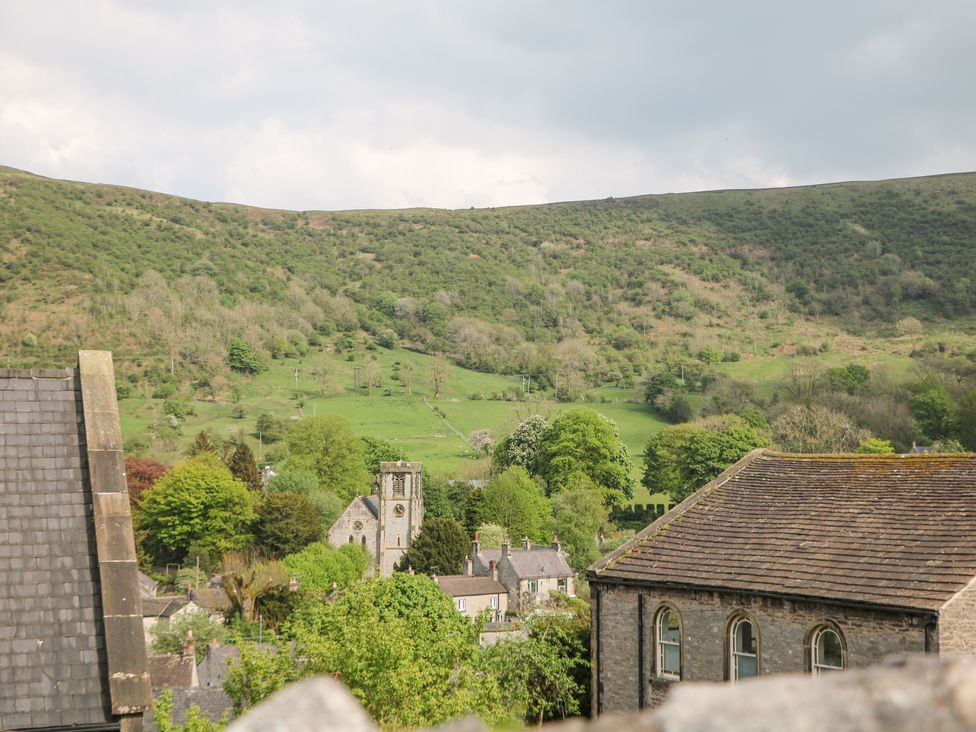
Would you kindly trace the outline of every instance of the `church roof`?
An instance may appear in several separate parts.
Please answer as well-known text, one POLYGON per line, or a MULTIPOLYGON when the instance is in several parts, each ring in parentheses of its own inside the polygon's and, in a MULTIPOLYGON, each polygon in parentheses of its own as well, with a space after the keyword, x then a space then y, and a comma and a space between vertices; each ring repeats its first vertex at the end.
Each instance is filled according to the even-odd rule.
POLYGON ((588 570, 590 579, 748 592, 935 612, 976 577, 976 455, 796 455, 756 450, 588 570))
POLYGON ((374 494, 367 496, 358 497, 367 507, 375 518, 379 518, 379 497, 374 494))

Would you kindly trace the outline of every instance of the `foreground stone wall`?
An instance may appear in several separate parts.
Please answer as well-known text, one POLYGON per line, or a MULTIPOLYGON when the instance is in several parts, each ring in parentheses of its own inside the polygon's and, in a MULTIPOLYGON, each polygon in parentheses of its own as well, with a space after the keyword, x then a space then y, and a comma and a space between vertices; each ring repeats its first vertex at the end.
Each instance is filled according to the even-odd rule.
MULTIPOLYGON (((729 593, 601 585, 599 595, 599 637, 594 639, 594 648, 599 647, 599 658, 594 665, 601 713, 641 709, 641 684, 644 688, 643 707, 655 706, 661 702, 675 683, 658 677, 654 625, 658 612, 666 605, 680 612, 682 629, 682 679, 694 681, 724 681, 727 677, 727 630, 730 619, 739 611, 749 614, 757 629, 761 674, 801 672, 809 669, 808 640, 814 628, 830 622, 845 636, 847 669, 876 664, 888 655, 926 651, 926 616, 840 607, 824 603, 791 601, 729 593)), ((593 629, 597 628, 595 601, 593 629)))
POLYGON ((973 580, 940 610, 938 628, 938 640, 939 652, 946 655, 959 654, 976 655, 976 580, 973 580))
MULTIPOLYGON (((553 732, 821 732, 828 730, 879 732, 961 732, 976 729, 976 661, 969 657, 943 658, 928 656, 893 659, 885 664, 861 670, 819 676, 785 674, 734 684, 683 683, 658 710, 603 716, 595 720, 574 720, 545 726, 553 732)), ((377 728, 351 694, 340 683, 329 678, 315 678, 290 685, 231 724, 227 732, 376 732, 377 728)), ((472 718, 437 728, 442 732, 487 732, 483 724, 472 718)))

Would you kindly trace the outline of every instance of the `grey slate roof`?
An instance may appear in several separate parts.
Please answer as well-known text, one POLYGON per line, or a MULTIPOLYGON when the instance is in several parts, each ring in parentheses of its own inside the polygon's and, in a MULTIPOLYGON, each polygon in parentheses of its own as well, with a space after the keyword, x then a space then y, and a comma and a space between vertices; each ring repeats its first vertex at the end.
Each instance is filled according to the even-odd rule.
MULTIPOLYGON (((191 687, 191 688, 172 688, 173 706, 171 717, 171 722, 181 725, 186 723, 189 710, 192 705, 198 707, 203 715, 213 721, 218 721, 225 712, 231 717, 233 703, 229 696, 220 688, 191 687)), ((146 714, 144 726, 144 732, 158 732, 158 727, 151 712, 146 714)), ((163 689, 158 689, 153 692, 156 699, 162 693, 163 689)))
POLYGON ((158 586, 158 582, 142 572, 137 573, 140 593, 143 598, 151 598, 155 597, 158 586))
POLYGON ((360 497, 375 518, 379 518, 379 500, 377 495, 373 494, 369 496, 360 497))
MULTIPOLYGON (((519 579, 531 579, 553 577, 571 577, 574 573, 563 555, 550 546, 533 546, 527 550, 520 548, 511 548, 509 559, 519 579)), ((501 558, 501 549, 484 549, 479 552, 478 556, 483 566, 488 567, 490 561, 495 561, 497 565, 501 558)))
POLYGON ((168 688, 192 687, 193 683, 195 660, 192 654, 185 656, 181 654, 169 653, 171 654, 151 654, 147 656, 148 669, 153 689, 168 688))
POLYGON ((169 618, 175 613, 188 605, 190 601, 189 598, 181 596, 171 596, 169 597, 143 598, 142 602, 143 616, 145 618, 157 617, 158 618, 169 618))
POLYGON ((477 596, 484 595, 507 594, 508 590, 499 582, 490 577, 465 575, 449 575, 445 576, 436 576, 435 580, 443 592, 453 597, 477 596))

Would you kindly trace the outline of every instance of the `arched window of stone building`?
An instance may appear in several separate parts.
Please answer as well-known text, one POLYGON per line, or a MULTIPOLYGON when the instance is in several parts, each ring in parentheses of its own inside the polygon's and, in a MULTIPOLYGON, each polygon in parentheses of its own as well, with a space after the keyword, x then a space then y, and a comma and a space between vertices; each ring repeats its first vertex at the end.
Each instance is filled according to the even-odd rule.
POLYGON ((351 544, 354 542, 354 538, 353 535, 350 534, 348 539, 348 543, 351 544))
POLYGON ((674 609, 666 606, 659 609, 655 623, 657 646, 657 659, 656 668, 658 677, 677 680, 681 678, 681 623, 680 614, 674 609))
POLYGON ((367 547, 367 543, 366 538, 364 535, 361 539, 361 544, 364 549, 367 547))
POLYGON ((735 615, 728 626, 728 644, 729 654, 728 659, 729 679, 733 681, 758 676, 760 667, 760 654, 758 630, 753 620, 745 615, 735 615))
POLYGON ((405 474, 398 473, 393 475, 393 497, 405 497, 405 474))
POLYGON ((842 632, 832 624, 826 623, 815 628, 809 636, 808 644, 809 668, 813 674, 818 674, 844 670, 846 663, 845 641, 842 632))

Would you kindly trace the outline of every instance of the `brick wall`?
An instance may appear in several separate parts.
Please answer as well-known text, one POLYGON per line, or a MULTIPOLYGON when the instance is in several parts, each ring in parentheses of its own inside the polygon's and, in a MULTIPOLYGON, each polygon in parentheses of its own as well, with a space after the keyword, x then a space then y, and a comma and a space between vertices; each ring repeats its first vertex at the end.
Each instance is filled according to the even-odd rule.
POLYGON ((601 713, 639 708, 641 671, 637 658, 643 649, 644 706, 649 707, 661 702, 673 682, 656 678, 655 616, 665 602, 680 612, 682 628, 682 680, 719 681, 726 680, 727 628, 730 617, 739 610, 749 613, 757 625, 761 674, 805 671, 808 667, 807 643, 813 629, 826 621, 834 624, 844 635, 847 668, 873 664, 893 653, 925 652, 926 648, 926 616, 839 607, 824 603, 793 601, 749 596, 736 593, 703 592, 656 588, 638 588, 592 583, 591 588, 599 591, 599 600, 594 599, 594 619, 599 613, 599 625, 594 625, 595 647, 600 649, 593 668, 599 694, 595 694, 601 713), (638 603, 643 607, 643 644, 638 641, 638 603))

